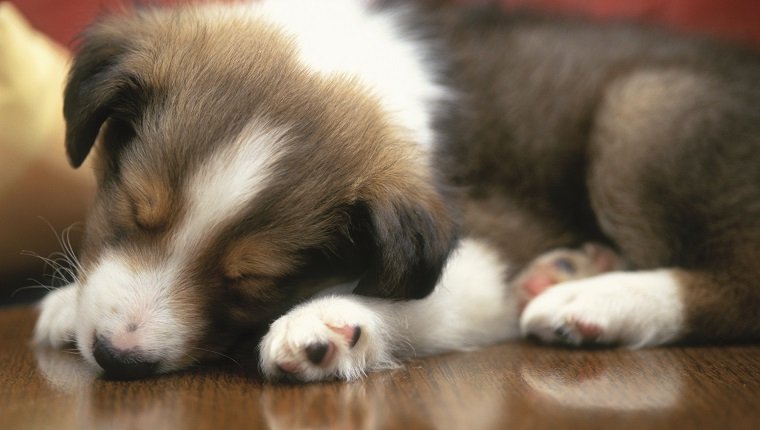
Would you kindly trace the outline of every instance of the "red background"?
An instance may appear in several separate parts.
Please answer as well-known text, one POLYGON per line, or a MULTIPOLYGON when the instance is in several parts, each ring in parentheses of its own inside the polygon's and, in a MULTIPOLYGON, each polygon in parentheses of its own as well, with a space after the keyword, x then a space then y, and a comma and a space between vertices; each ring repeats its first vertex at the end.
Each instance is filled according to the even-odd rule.
MULTIPOLYGON (((683 31, 705 33, 750 44, 760 49, 760 0, 499 0, 506 7, 529 7, 574 14, 580 14, 597 18, 623 17, 658 23, 683 31)), ((36 27, 63 44, 70 46, 75 35, 90 21, 102 11, 111 9, 122 3, 130 4, 129 0, 11 0, 36 27)), ((169 3, 174 0, 148 0, 141 3, 169 3)), ((461 0, 459 2, 484 3, 484 0, 461 0)))

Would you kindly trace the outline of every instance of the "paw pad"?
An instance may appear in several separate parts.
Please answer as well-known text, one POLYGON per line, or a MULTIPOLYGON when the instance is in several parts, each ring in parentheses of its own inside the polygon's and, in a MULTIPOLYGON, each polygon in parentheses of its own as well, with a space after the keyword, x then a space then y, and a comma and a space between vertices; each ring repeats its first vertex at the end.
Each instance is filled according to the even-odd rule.
POLYGON ((564 324, 558 326, 553 330, 557 341, 568 344, 577 345, 592 343, 596 342, 599 339, 603 332, 602 328, 596 324, 585 322, 572 318, 568 318, 564 324))
POLYGON ((271 379, 283 378, 295 381, 316 381, 334 379, 355 379, 364 375, 366 371, 380 366, 391 367, 396 363, 392 360, 390 347, 384 341, 381 316, 357 298, 344 296, 328 296, 300 305, 273 322, 268 333, 263 337, 259 347, 260 353, 259 364, 265 377, 271 379))
POLYGON ((520 297, 519 308, 521 312, 529 302, 542 293, 557 284, 569 281, 590 277, 609 271, 621 268, 622 263, 619 257, 611 250, 601 245, 588 243, 579 249, 570 249, 562 248, 553 250, 539 256, 515 278, 513 282, 520 297))
MULTIPOLYGON (((303 348, 302 353, 308 362, 321 368, 328 368, 333 362, 338 352, 336 344, 331 341, 327 340, 325 341, 312 343, 303 348)), ((354 347, 361 337, 361 327, 352 325, 336 326, 325 324, 327 328, 340 336, 349 349, 354 347)), ((291 375, 300 373, 303 370, 297 361, 283 361, 276 364, 277 368, 281 373, 291 375)))
POLYGON ((352 348, 354 347, 360 338, 361 334, 361 328, 358 326, 346 325, 339 327, 332 326, 328 324, 327 327, 334 332, 340 335, 344 340, 349 347, 352 348))
POLYGON ((328 363, 334 354, 335 350, 335 345, 331 342, 327 342, 325 343, 317 343, 309 345, 305 348, 305 353, 308 360, 312 363, 316 365, 321 365, 324 363, 328 363))

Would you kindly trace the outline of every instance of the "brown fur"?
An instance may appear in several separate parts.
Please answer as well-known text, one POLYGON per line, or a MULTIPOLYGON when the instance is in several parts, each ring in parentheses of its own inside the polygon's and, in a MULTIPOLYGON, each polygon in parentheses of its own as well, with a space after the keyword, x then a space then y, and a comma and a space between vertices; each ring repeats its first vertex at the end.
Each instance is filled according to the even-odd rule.
POLYGON ((738 48, 624 24, 594 25, 578 20, 560 20, 532 15, 507 16, 488 8, 463 14, 449 9, 434 10, 447 50, 454 52, 449 82, 469 97, 440 122, 449 137, 438 154, 451 181, 463 188, 468 231, 496 242, 504 254, 523 264, 540 252, 559 246, 573 246, 586 241, 605 241, 617 247, 633 268, 678 267, 684 284, 689 339, 717 340, 760 338, 756 308, 760 300, 758 258, 760 247, 760 55, 738 48))
POLYGON ((355 81, 312 74, 296 61, 293 45, 275 29, 230 15, 213 21, 192 10, 145 12, 99 22, 84 35, 66 90, 67 148, 73 166, 80 166, 98 136, 99 193, 88 225, 82 278, 104 248, 128 248, 141 257, 134 264, 160 264, 169 238, 184 214, 186 180, 216 151, 239 136, 253 120, 288 130, 284 155, 274 166, 275 178, 230 226, 199 245, 186 284, 199 286, 188 298, 176 301, 186 314, 209 322, 197 341, 205 345, 226 345, 243 330, 255 330, 306 296, 338 279, 362 277, 356 292, 391 298, 419 298, 431 291, 460 230, 489 240, 518 268, 548 249, 594 241, 615 245, 634 268, 678 267, 686 286, 689 317, 688 337, 699 339, 759 338, 760 328, 751 316, 760 296, 756 263, 760 247, 759 104, 760 60, 741 50, 622 25, 594 26, 570 20, 560 21, 528 16, 508 17, 491 10, 471 11, 433 9, 425 15, 432 43, 441 48, 441 78, 461 97, 453 104, 441 107, 434 170, 429 172, 414 143, 392 126, 372 96, 355 81), (454 221, 461 211, 461 227, 454 221))
POLYGON ((329 279, 362 276, 358 292, 389 297, 423 297, 433 288, 455 237, 451 218, 413 143, 391 125, 371 95, 359 84, 337 77, 323 77, 305 70, 296 60, 292 43, 275 29, 230 14, 211 19, 194 10, 178 11, 152 11, 108 19, 92 27, 83 37, 67 86, 64 111, 67 121, 67 150, 73 166, 81 164, 100 132, 98 147, 99 190, 87 227, 81 281, 107 248, 127 249, 139 267, 156 267, 163 264, 171 238, 185 215, 187 180, 214 152, 246 132, 245 127, 253 122, 286 129, 284 154, 274 167, 277 176, 225 230, 209 236, 194 249, 195 261, 181 283, 203 292, 177 302, 195 317, 211 321, 205 330, 214 346, 218 332, 233 333, 260 326, 320 287, 329 279))

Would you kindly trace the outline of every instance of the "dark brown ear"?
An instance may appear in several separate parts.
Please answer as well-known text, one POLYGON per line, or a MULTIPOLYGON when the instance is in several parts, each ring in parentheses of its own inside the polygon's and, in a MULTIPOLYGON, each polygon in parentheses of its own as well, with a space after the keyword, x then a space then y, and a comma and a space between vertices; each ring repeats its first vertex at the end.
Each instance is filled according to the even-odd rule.
POLYGON ((375 202, 367 205, 368 215, 370 222, 370 234, 374 243, 370 265, 354 292, 358 294, 384 298, 407 299, 418 299, 427 296, 434 288, 450 253, 456 242, 456 229, 449 213, 438 198, 428 199, 417 199, 400 197, 383 202, 375 202))
POLYGON ((127 50, 127 41, 112 24, 104 22, 95 25, 80 36, 80 44, 73 60, 64 94, 64 104, 63 111, 66 122, 66 150, 70 164, 74 167, 79 167, 90 151, 102 125, 112 114, 117 105, 123 102, 125 92, 132 92, 136 83, 119 65, 121 57, 127 50))

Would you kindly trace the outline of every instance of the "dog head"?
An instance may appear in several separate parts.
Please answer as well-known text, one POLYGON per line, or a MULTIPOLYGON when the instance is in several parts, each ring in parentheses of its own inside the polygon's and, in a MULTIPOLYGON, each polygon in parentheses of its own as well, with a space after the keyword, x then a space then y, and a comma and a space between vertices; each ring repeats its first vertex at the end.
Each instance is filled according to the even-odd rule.
POLYGON ((102 21, 84 33, 65 89, 66 148, 72 166, 79 167, 91 151, 99 188, 87 223, 78 279, 79 296, 76 341, 86 359, 116 373, 125 369, 132 376, 169 371, 211 358, 247 332, 262 327, 298 301, 335 282, 357 279, 356 293, 396 299, 421 298, 433 289, 454 240, 453 224, 433 180, 424 151, 391 116, 368 88, 348 75, 317 73, 299 60, 295 43, 276 26, 246 15, 219 10, 149 11, 102 21))

